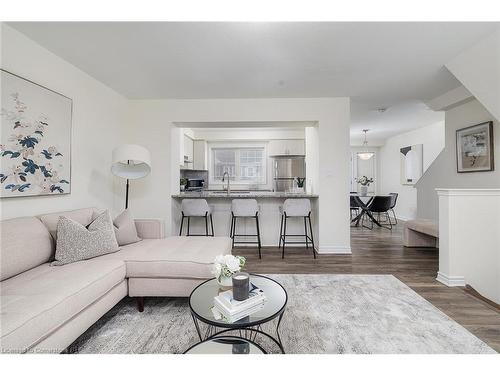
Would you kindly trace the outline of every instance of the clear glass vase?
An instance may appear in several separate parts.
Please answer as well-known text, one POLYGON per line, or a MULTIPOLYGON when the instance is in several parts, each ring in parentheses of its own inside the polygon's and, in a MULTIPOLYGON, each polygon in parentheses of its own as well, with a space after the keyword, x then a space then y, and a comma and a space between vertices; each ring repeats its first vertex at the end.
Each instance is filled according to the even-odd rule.
POLYGON ((366 185, 361 185, 360 188, 360 196, 367 196, 368 190, 368 186, 366 185))
POLYGON ((218 283, 222 289, 228 289, 232 287, 232 276, 225 276, 221 275, 217 280, 218 283))

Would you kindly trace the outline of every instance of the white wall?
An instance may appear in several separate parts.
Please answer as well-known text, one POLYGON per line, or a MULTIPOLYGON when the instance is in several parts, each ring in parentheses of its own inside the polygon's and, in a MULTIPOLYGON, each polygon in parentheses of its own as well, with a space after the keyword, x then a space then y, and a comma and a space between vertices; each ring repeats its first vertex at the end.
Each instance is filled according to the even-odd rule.
POLYGON ((306 182, 306 192, 313 192, 317 190, 316 184, 318 184, 319 178, 319 168, 316 167, 319 166, 319 131, 318 127, 306 127, 305 132, 305 144, 306 182))
POLYGON ((193 122, 289 121, 318 121, 318 182, 311 188, 320 196, 319 225, 319 252, 350 252, 349 212, 348 205, 349 153, 349 135, 350 107, 348 98, 317 98, 295 99, 225 99, 203 100, 140 100, 131 102, 129 119, 130 139, 148 148, 152 154, 152 174, 146 178, 135 182, 131 194, 131 206, 138 215, 147 215, 165 218, 168 232, 172 230, 172 207, 170 194, 178 192, 179 168, 171 163, 172 158, 179 154, 178 142, 171 142, 179 131, 172 123, 193 122))
POLYGON ((126 99, 75 67, 8 26, 1 24, 1 67, 6 70, 63 94, 73 100, 72 139, 71 194, 52 196, 17 198, 5 198, 1 199, 2 219, 91 206, 120 208, 124 201, 123 181, 113 178, 110 172, 112 149, 124 141, 125 114, 128 102, 126 99))
POLYGON ((482 40, 456 57, 445 65, 451 72, 485 107, 500 122, 500 26, 497 31, 482 40))
POLYGON ((493 121, 493 126, 495 158, 495 170, 490 172, 462 173, 457 173, 456 166, 456 130, 484 122, 493 120, 495 118, 476 99, 449 110, 445 114, 445 148, 435 161, 416 185, 418 200, 418 217, 438 220, 438 199, 435 188, 500 188, 500 125, 498 121, 493 121))
POLYGON ((417 217, 417 191, 414 186, 406 185, 402 185, 400 181, 400 148, 418 144, 423 144, 423 165, 424 177, 427 170, 443 149, 445 144, 445 137, 444 122, 440 122, 392 137, 387 139, 383 147, 380 148, 379 155, 379 162, 380 168, 378 189, 380 193, 385 193, 396 192, 399 194, 396 208, 395 209, 396 215, 403 220, 411 219, 417 217))

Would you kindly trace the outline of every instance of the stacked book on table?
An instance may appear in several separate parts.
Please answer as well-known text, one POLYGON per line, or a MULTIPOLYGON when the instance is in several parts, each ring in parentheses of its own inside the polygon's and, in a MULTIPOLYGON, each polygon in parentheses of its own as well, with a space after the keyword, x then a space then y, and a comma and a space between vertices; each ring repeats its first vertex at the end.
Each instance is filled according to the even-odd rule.
POLYGON ((249 298, 243 301, 238 301, 233 298, 232 290, 224 291, 214 298, 214 306, 230 323, 235 322, 260 310, 264 305, 266 299, 262 290, 251 284, 249 294, 249 298))

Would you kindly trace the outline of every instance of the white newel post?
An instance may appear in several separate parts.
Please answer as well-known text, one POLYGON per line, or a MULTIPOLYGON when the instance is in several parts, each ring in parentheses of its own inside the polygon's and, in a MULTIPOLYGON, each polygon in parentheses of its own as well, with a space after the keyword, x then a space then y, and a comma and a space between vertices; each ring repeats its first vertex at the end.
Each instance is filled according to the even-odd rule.
POLYGON ((439 269, 437 280, 448 286, 463 286, 468 284, 485 297, 500 304, 500 189, 436 189, 439 199, 439 269))

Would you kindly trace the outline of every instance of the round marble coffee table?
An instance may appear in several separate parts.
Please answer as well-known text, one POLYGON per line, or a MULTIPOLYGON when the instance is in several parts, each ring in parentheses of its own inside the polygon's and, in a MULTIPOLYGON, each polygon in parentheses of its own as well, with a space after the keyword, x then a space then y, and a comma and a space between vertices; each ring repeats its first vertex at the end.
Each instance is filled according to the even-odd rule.
POLYGON ((283 286, 274 280, 266 276, 250 274, 250 282, 259 288, 262 289, 266 297, 266 301, 260 310, 246 317, 231 323, 215 317, 212 309, 214 305, 213 299, 221 292, 220 287, 215 278, 206 281, 193 290, 189 299, 189 303, 190 309, 199 338, 202 342, 221 335, 226 335, 233 330, 238 335, 253 342, 258 335, 264 335, 277 345, 282 353, 285 353, 284 348, 279 333, 279 328, 286 306, 288 298, 287 293, 283 286), (275 336, 263 330, 262 325, 274 319, 278 319, 276 329, 275 336), (203 332, 200 322, 208 325, 203 332))

